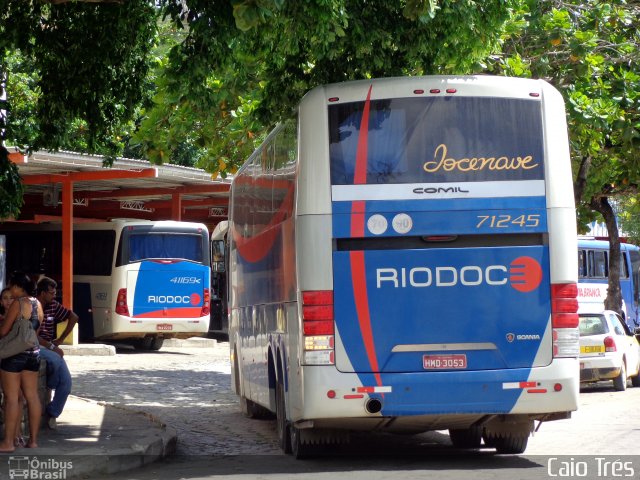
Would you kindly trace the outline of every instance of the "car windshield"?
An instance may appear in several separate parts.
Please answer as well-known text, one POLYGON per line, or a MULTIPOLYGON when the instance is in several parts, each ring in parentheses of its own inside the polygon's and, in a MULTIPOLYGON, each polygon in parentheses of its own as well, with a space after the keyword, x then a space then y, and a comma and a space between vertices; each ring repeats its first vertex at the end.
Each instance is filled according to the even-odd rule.
POLYGON ((579 324, 579 332, 581 337, 583 336, 600 335, 608 333, 608 327, 606 321, 603 317, 596 315, 592 316, 581 316, 579 324))

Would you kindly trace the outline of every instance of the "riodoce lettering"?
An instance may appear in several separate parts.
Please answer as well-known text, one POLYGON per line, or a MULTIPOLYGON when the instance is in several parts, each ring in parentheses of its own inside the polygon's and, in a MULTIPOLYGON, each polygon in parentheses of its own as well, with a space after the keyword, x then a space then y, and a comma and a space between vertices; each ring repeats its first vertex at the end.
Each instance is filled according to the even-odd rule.
POLYGON ((434 153, 434 160, 425 162, 423 166, 424 170, 429 173, 434 173, 440 170, 447 172, 457 171, 462 172, 488 170, 492 171, 513 170, 530 170, 538 167, 539 163, 531 163, 535 161, 532 156, 528 155, 524 157, 508 157, 504 156, 494 157, 476 157, 456 159, 447 157, 447 146, 441 143, 436 149, 434 153))

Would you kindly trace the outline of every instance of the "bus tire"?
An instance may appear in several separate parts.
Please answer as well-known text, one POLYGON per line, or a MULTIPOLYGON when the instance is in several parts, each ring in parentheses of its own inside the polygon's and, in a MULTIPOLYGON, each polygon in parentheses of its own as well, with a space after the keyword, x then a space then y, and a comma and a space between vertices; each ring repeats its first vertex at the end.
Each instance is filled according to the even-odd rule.
POLYGON ((291 446, 290 427, 286 417, 286 411, 284 385, 281 377, 277 380, 276 391, 276 426, 279 444, 284 453, 288 454, 292 452, 291 446))
POLYGON ((153 351, 157 351, 161 349, 163 345, 164 339, 163 337, 153 337, 153 339, 149 348, 149 349, 153 351))
POLYGON ((150 350, 153 342, 153 337, 147 336, 142 338, 138 338, 133 341, 133 345, 136 350, 150 350))
POLYGON ((316 447, 315 445, 306 443, 303 442, 303 437, 304 435, 302 431, 294 426, 295 425, 290 425, 289 429, 290 435, 291 452, 295 459, 303 459, 308 458, 313 455, 316 447))
POLYGON ((466 429, 449 429, 450 440, 455 448, 470 449, 478 448, 481 446, 482 436, 482 427, 473 426, 466 429))
POLYGON ((615 391, 625 391, 627 387, 627 381, 626 364, 623 358, 619 375, 613 379, 613 383, 615 391))
POLYGON ((483 428, 482 439, 483 441, 485 446, 489 448, 495 448, 495 437, 493 436, 489 436, 485 430, 483 428))
POLYGON ((499 436, 492 439, 494 445, 498 454, 522 454, 526 449, 528 441, 528 435, 518 435, 509 433, 503 436, 499 436))

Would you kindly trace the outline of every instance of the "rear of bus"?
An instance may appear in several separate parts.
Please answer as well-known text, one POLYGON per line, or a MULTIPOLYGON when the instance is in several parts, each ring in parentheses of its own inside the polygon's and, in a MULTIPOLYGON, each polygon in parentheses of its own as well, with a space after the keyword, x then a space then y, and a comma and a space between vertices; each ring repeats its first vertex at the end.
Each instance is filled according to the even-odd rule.
POLYGON ((115 295, 115 310, 112 317, 111 338, 186 338, 205 334, 208 330, 210 315, 210 270, 208 230, 204 224, 184 222, 163 221, 125 224, 120 231, 113 275, 113 291, 115 295))
POLYGON ((533 421, 564 418, 577 408, 578 385, 577 280, 575 216, 564 105, 559 93, 544 81, 489 77, 421 77, 366 81, 322 87, 309 93, 300 106, 301 154, 298 193, 298 253, 302 331, 310 333, 301 341, 304 369, 304 405, 299 419, 315 419, 315 426, 372 426, 401 430, 465 429, 494 418, 512 420, 516 433, 527 435, 533 421), (314 242, 313 259, 301 251, 306 242, 314 242), (328 116, 318 120, 312 117, 321 104, 328 116), (381 422, 379 417, 395 417, 392 422, 381 422), (331 189, 312 188, 325 182, 331 189), (316 310, 323 305, 333 309, 316 310))

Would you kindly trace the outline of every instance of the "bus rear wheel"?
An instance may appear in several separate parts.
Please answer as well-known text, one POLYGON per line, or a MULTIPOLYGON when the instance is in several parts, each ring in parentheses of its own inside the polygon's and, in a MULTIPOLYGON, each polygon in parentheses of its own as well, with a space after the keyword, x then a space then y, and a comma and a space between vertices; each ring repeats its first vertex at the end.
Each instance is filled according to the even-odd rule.
POLYGON ((526 449, 528 442, 528 434, 527 436, 512 434, 506 434, 506 435, 493 438, 492 442, 495 447, 498 454, 522 454, 526 449))
POLYGON ((291 452, 296 459, 302 459, 307 458, 311 456, 316 452, 315 450, 316 446, 303 442, 303 434, 300 429, 299 429, 293 425, 289 427, 291 450, 291 452))
POLYGON ((449 429, 450 440, 455 448, 471 449, 480 447, 482 439, 482 427, 473 426, 466 429, 449 429))
POLYGON ((276 425, 279 444, 284 453, 288 454, 292 452, 292 449, 290 433, 290 427, 286 417, 286 411, 283 379, 281 378, 277 380, 276 393, 276 425))
POLYGON ((164 339, 163 337, 154 337, 152 341, 150 346, 150 350, 155 351, 157 351, 161 349, 163 345, 164 339))

